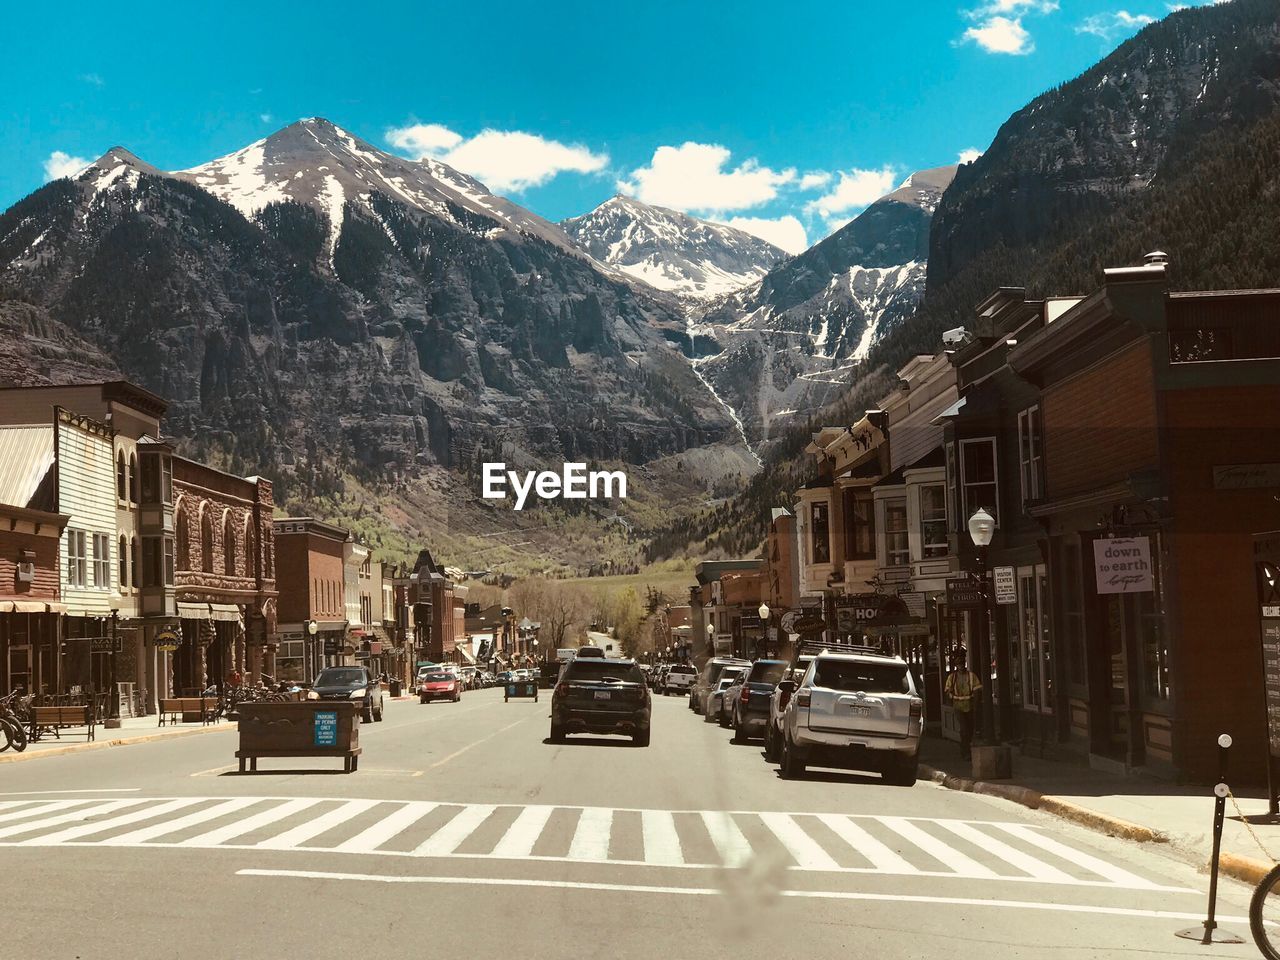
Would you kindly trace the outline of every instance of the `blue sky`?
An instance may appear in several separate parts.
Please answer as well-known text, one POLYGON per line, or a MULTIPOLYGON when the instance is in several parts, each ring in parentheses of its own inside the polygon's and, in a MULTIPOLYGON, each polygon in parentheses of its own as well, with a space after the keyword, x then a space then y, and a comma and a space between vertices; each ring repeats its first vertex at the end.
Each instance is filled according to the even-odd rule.
POLYGON ((411 155, 438 155, 551 220, 580 214, 619 191, 749 228, 791 248, 820 239, 913 170, 954 162, 963 150, 984 150, 1007 115, 1047 88, 1078 74, 1149 20, 1169 13, 1167 0, 824 0, 708 2, 496 2, 228 2, 200 6, 140 1, 123 5, 71 2, 47 9, 37 4, 8 4, 0 20, 0 209, 117 143, 162 169, 182 169, 231 152, 301 117, 323 116, 378 146, 411 155))

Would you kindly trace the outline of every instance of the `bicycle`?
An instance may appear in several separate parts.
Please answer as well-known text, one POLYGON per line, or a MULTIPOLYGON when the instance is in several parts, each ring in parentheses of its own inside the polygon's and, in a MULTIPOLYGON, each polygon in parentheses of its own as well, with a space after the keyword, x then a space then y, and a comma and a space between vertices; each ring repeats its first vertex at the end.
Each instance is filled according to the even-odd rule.
POLYGON ((20 700, 15 708, 14 702, 19 692, 16 687, 10 694, 0 700, 0 730, 3 734, 3 746, 0 746, 0 753, 12 747, 17 753, 25 750, 29 741, 26 725, 27 720, 25 704, 20 700))

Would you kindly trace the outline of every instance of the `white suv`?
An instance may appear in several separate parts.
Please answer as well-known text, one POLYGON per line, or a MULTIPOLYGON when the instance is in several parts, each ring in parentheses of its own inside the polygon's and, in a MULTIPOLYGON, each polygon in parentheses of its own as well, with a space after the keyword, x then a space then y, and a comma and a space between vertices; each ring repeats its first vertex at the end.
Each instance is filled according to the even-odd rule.
POLYGON ((923 723, 923 704, 904 659, 876 654, 825 651, 816 655, 799 681, 783 681, 796 684, 781 721, 781 774, 786 779, 800 778, 808 765, 881 771, 886 782, 908 786, 916 782, 918 753, 923 723))

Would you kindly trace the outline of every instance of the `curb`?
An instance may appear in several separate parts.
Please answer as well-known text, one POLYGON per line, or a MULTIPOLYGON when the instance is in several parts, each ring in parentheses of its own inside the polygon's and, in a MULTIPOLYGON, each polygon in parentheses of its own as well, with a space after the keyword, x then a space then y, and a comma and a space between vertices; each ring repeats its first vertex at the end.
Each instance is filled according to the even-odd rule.
MULTIPOLYGON (((1219 852, 1219 872, 1254 886, 1259 885, 1264 877, 1272 870, 1275 865, 1267 862, 1226 852, 1219 852)), ((1206 865, 1206 869, 1212 869, 1212 859, 1206 865)))
POLYGON ((1169 839, 1165 834, 1147 827, 1094 811, 1057 797, 1042 794, 1037 791, 1016 785, 995 783, 955 776, 921 763, 920 768, 922 775, 945 788, 997 797, 1034 809, 1038 809, 1097 831, 1137 842, 1166 843, 1169 839))
POLYGON ((0 754, 0 764, 37 760, 48 757, 55 757, 87 751, 123 746, 177 739, 211 733, 238 729, 238 722, 228 722, 195 729, 185 730, 169 733, 154 734, 77 743, 29 752, 0 754))

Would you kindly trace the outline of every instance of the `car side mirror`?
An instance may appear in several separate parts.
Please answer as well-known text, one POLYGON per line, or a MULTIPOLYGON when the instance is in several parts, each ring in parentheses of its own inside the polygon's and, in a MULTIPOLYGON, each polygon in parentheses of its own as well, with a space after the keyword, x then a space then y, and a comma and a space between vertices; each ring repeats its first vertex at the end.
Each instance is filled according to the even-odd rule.
POLYGON ((794 692, 797 687, 797 682, 794 680, 787 679, 779 682, 777 686, 779 690, 789 694, 794 692))

